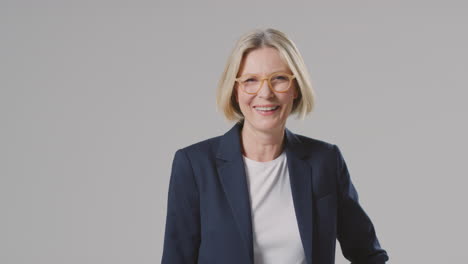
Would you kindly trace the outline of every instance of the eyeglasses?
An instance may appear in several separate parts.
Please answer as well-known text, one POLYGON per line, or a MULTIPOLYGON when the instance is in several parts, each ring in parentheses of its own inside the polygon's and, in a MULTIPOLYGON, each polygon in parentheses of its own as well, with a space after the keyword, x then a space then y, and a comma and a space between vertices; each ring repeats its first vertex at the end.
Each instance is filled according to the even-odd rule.
POLYGON ((240 85, 244 91, 249 94, 257 94, 262 86, 264 81, 267 80, 269 87, 272 91, 280 93, 284 93, 288 91, 291 86, 292 80, 297 77, 290 74, 282 72, 275 72, 264 78, 259 75, 253 74, 249 74, 241 76, 235 79, 240 85))

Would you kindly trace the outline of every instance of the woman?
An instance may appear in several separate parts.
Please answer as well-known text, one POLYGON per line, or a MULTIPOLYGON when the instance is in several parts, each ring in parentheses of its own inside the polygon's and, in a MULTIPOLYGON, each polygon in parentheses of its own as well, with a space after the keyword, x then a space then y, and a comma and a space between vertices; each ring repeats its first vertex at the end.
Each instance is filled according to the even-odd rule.
POLYGON ((358 195, 351 181, 343 156, 336 145, 293 133, 285 127, 287 118, 295 112, 302 118, 313 109, 314 101, 313 92, 303 59, 292 41, 282 32, 272 29, 251 31, 240 38, 229 59, 218 88, 217 102, 228 120, 238 121, 226 134, 196 143, 176 151, 173 162, 168 194, 167 212, 162 263, 173 264, 203 263, 236 264, 254 263, 259 264, 323 264, 334 263, 336 238, 339 240, 344 256, 353 263, 385 263, 388 259, 387 252, 380 247, 372 222, 358 203, 358 195))

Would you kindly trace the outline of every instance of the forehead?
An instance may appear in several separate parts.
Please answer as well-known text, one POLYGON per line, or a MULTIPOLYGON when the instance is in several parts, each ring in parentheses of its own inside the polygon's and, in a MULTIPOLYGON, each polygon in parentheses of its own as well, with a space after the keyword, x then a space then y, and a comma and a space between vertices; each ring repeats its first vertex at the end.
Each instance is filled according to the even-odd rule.
POLYGON ((249 52, 244 55, 241 62, 241 66, 238 75, 251 74, 268 74, 279 71, 290 72, 288 65, 282 58, 279 51, 275 48, 269 47, 265 47, 256 49, 249 52))

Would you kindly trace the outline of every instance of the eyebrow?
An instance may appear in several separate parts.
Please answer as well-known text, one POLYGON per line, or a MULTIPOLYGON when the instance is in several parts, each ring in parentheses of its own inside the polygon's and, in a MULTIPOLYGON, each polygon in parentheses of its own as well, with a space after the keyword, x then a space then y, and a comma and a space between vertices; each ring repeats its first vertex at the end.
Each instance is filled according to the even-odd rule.
MULTIPOLYGON (((281 72, 288 73, 288 70, 286 69, 280 69, 282 70, 277 70, 270 72, 264 75, 269 75, 275 73, 281 72)), ((263 74, 255 73, 245 73, 242 75, 261 75, 263 74)))

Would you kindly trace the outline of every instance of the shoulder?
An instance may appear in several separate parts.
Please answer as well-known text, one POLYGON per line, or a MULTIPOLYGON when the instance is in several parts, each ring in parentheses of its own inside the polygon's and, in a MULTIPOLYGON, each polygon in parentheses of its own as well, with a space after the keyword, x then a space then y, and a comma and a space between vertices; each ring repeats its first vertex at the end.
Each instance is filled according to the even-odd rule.
POLYGON ((217 136, 213 137, 201 140, 188 145, 184 146, 177 150, 177 152, 181 152, 185 153, 190 160, 201 158, 207 158, 211 159, 215 157, 217 149, 218 149, 219 143, 222 136, 217 136))
POLYGON ((300 147, 294 148, 299 150, 302 154, 301 155, 311 164, 315 166, 335 167, 339 164, 343 162, 343 158, 340 150, 338 146, 333 142, 304 135, 292 133, 295 141, 300 147))
POLYGON ((215 136, 217 137, 213 137, 198 141, 183 147, 180 149, 182 150, 189 153, 196 152, 207 152, 216 150, 219 144, 219 142, 222 136, 215 136))
POLYGON ((307 136, 298 134, 294 135, 308 148, 312 150, 323 151, 329 151, 333 149, 335 145, 334 143, 320 139, 307 136))
POLYGON ((321 139, 311 137, 304 135, 293 133, 294 135, 299 141, 301 145, 308 153, 313 154, 332 154, 336 152, 337 147, 335 143, 321 139))

